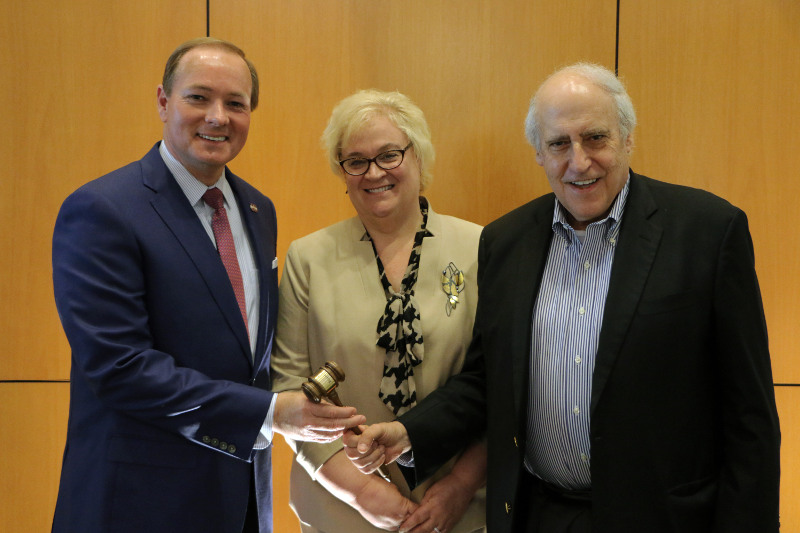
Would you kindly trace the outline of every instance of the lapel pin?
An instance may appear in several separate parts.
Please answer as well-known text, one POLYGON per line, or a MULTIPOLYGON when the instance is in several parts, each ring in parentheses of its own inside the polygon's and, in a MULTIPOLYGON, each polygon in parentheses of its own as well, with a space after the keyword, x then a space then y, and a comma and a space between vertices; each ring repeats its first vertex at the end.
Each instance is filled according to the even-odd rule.
POLYGON ((259 212, 258 211, 258 208, 255 203, 250 203, 250 210, 255 213, 259 212))
POLYGON ((465 286, 464 281, 464 273, 458 269, 454 263, 450 262, 448 266, 442 271, 441 281, 442 289, 447 297, 446 308, 446 313, 449 317, 452 310, 454 310, 459 302, 458 294, 463 291, 465 286))

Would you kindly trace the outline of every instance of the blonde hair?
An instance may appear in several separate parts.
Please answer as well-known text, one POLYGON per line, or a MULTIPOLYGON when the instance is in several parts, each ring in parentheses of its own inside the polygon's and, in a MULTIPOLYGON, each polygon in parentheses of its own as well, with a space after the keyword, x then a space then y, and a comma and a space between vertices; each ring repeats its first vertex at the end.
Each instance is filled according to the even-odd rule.
POLYGON ((359 91, 343 99, 335 106, 321 139, 322 144, 328 155, 330 167, 335 174, 343 178, 343 172, 339 164, 342 154, 342 147, 375 116, 385 116, 399 129, 405 134, 413 148, 420 168, 420 183, 422 192, 432 183, 431 167, 436 159, 430 132, 422 110, 401 92, 386 92, 373 89, 359 91))

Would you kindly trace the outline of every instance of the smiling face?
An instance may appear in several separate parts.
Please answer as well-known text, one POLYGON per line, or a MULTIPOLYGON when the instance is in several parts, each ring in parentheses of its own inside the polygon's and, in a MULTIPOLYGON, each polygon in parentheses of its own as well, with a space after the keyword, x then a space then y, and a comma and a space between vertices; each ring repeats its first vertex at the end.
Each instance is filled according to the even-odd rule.
MULTIPOLYGON (((369 227, 371 221, 381 222, 394 219, 395 223, 399 225, 419 217, 420 174, 419 164, 413 149, 409 147, 400 166, 390 170, 383 170, 374 163, 370 164, 369 170, 364 175, 354 176, 344 173, 344 177, 349 197, 361 220, 369 227)), ((376 115, 342 145, 341 160, 356 157, 373 158, 384 151, 403 149, 409 144, 408 138, 390 119, 383 115, 376 115)))
POLYGON ((575 74, 564 74, 550 79, 540 88, 537 113, 541 137, 541 149, 536 156, 537 163, 543 167, 551 187, 562 206, 566 209, 567 218, 575 230, 585 229, 590 223, 604 218, 608 213, 616 197, 627 181, 633 141, 632 135, 621 138, 617 112, 613 99, 598 86, 575 74))
POLYGON ((250 120, 250 99, 252 83, 250 73, 246 63, 241 57, 223 48, 200 46, 190 50, 181 58, 170 95, 160 85, 157 94, 159 114, 164 125, 163 136, 170 153, 197 179, 207 185, 213 185, 220 177, 226 164, 238 154, 244 145, 248 135, 250 120))

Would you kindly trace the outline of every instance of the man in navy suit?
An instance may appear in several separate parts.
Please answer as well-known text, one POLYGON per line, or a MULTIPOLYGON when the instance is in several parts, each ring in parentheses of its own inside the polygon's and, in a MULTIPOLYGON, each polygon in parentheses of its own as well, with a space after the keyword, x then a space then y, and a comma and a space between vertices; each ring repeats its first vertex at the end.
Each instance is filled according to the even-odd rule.
POLYGON ((491 533, 778 533, 779 458, 780 433, 773 388, 766 328, 747 219, 743 211, 707 192, 653 180, 630 171, 629 162, 636 120, 632 102, 614 73, 595 65, 577 64, 558 71, 543 83, 531 103, 525 130, 554 192, 524 205, 485 227, 479 250, 479 298, 473 338, 462 372, 396 422, 372 426, 360 437, 346 433, 347 454, 366 472, 402 453, 413 452, 416 479, 426 478, 439 464, 485 430, 488 444, 487 525, 491 533))
POLYGON ((311 403, 300 392, 270 393, 269 363, 277 310, 276 217, 272 202, 225 167, 245 145, 251 114, 258 102, 258 78, 254 67, 238 47, 225 41, 205 38, 181 44, 169 58, 157 96, 164 137, 141 159, 83 186, 67 198, 58 215, 53 238, 53 273, 56 305, 72 351, 70 415, 53 530, 59 532, 272 532, 270 445, 274 431, 299 440, 332 441, 346 428, 365 421, 353 408, 311 403), (223 198, 221 208, 205 202, 206 191, 213 190, 223 198), (220 235, 213 217, 223 214, 228 227, 220 235), (239 272, 229 276, 230 258, 234 256, 239 272), (232 252, 224 264, 223 247, 232 252))

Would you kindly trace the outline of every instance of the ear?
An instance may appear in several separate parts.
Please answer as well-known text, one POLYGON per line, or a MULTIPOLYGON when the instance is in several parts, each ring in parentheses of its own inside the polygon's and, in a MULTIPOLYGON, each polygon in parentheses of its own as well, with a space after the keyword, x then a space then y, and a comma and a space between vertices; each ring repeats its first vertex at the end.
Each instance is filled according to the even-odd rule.
POLYGON ((157 89, 157 103, 160 119, 161 117, 162 122, 166 122, 167 116, 167 108, 168 98, 164 90, 162 85, 159 85, 157 89))
POLYGON ((625 141, 625 147, 627 154, 631 154, 634 144, 634 138, 633 133, 630 133, 627 137, 625 141))
POLYGON ((544 162, 544 159, 542 155, 538 150, 536 153, 536 161, 539 166, 543 166, 544 162))

